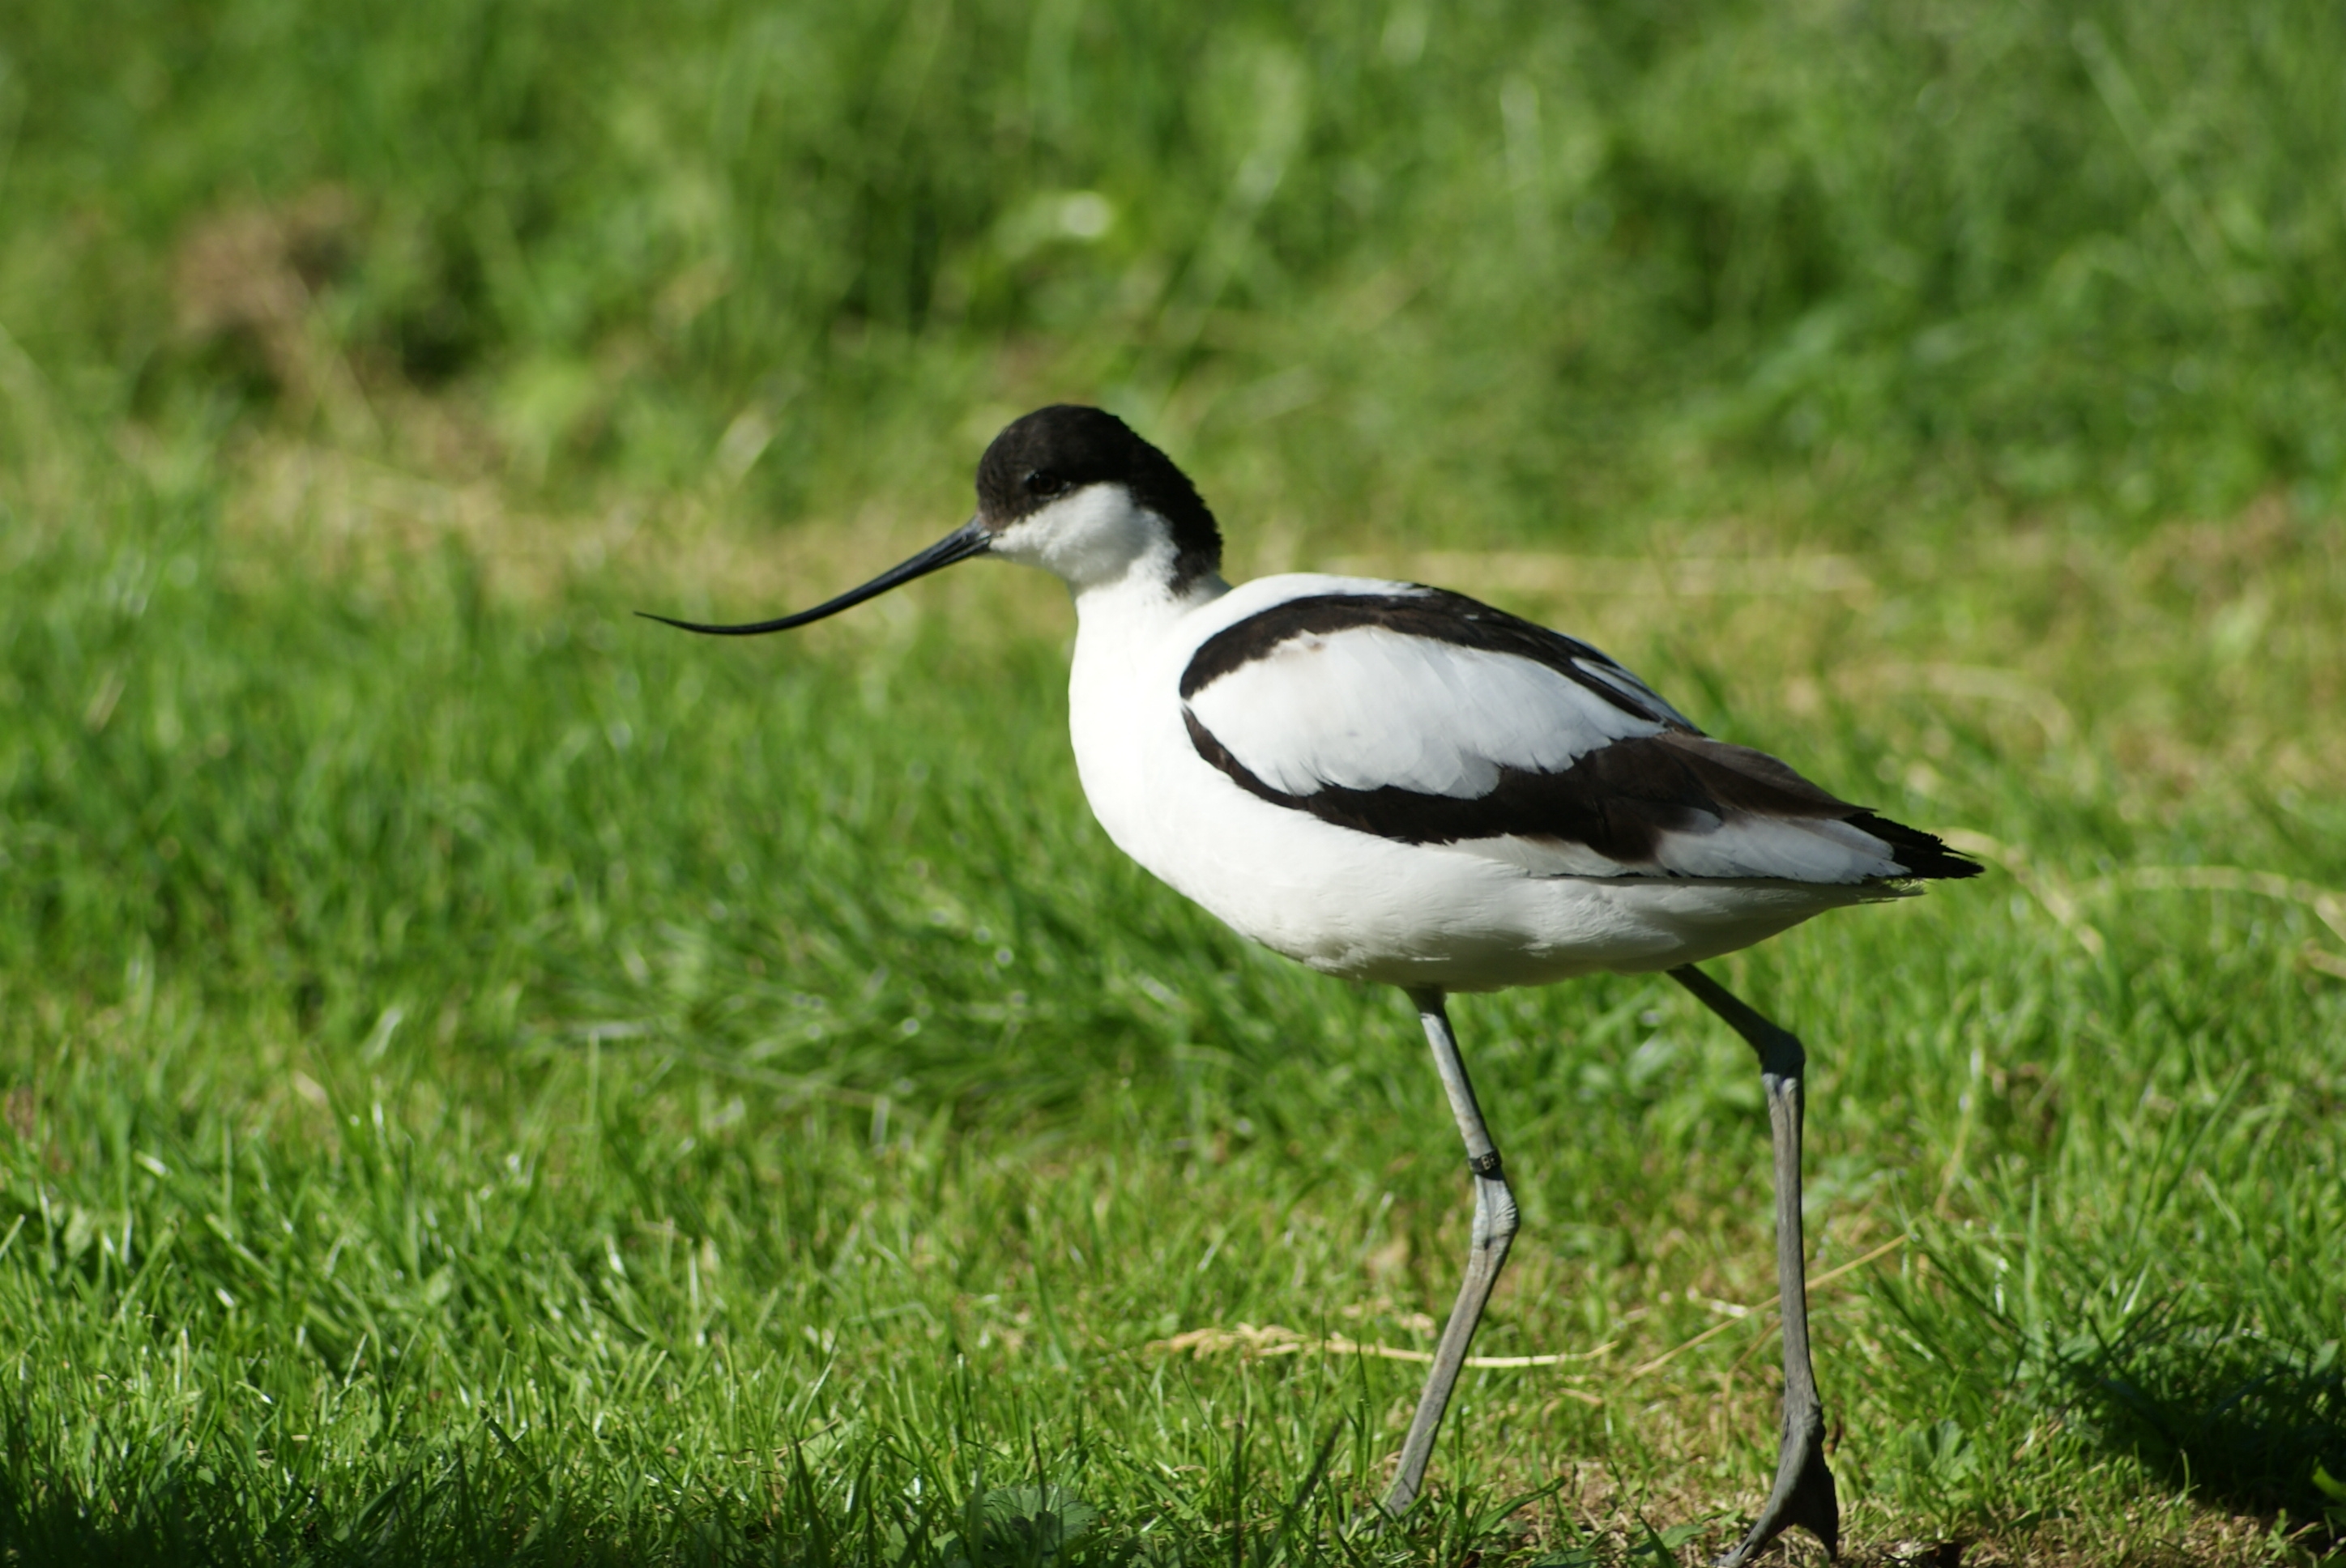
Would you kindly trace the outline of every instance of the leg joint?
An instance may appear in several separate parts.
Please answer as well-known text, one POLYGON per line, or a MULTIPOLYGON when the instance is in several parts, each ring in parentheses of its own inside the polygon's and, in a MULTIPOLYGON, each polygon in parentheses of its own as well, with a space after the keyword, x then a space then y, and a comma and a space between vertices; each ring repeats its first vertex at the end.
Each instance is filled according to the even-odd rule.
POLYGON ((1670 975, 1743 1037, 1760 1057, 1763 1074, 1797 1078, 1805 1065, 1805 1051, 1798 1038, 1755 1011, 1691 964, 1670 970, 1670 975))
POLYGON ((1471 1243, 1476 1251, 1506 1248, 1520 1230, 1519 1207, 1509 1186, 1501 1176, 1478 1183, 1471 1243))
POLYGON ((1477 1254, 1508 1249, 1520 1229, 1520 1219, 1517 1207, 1509 1195, 1487 1209, 1478 1210, 1474 1226, 1471 1241, 1472 1248, 1477 1254))
POLYGON ((1780 1027, 1771 1026, 1770 1033, 1757 1044, 1763 1074, 1780 1078, 1799 1078, 1805 1070, 1806 1052, 1797 1036, 1780 1027))

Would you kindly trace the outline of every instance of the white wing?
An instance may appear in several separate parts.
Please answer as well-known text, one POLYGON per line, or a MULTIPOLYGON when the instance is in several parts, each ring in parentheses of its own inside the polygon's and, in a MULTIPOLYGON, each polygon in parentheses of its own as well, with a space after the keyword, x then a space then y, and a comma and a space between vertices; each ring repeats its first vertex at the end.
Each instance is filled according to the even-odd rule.
POLYGON ((1295 636, 1213 680, 1188 699, 1196 718, 1257 779, 1285 794, 1308 797, 1327 788, 1370 791, 1386 788, 1457 799, 1480 799, 1498 786, 1502 769, 1550 773, 1562 771, 1588 752, 1619 739, 1661 734, 1667 726, 1632 714, 1566 675, 1525 657, 1464 647, 1375 626, 1295 636))
POLYGON ((1384 592, 1297 596, 1241 615, 1199 643, 1182 678, 1193 745, 1243 789, 1349 830, 1501 860, 1534 876, 1746 879, 1844 885, 1970 874, 1975 869, 1933 838, 1838 799, 1769 755, 1705 738, 1637 678, 1585 646, 1453 595, 1374 584, 1384 592))

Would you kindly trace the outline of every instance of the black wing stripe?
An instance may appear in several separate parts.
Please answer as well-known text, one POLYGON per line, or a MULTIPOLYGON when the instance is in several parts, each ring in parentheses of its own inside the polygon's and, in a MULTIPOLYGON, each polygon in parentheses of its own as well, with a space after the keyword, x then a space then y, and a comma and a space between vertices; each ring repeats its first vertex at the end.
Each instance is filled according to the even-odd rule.
POLYGON ((1335 825, 1410 844, 1435 844, 1513 836, 1575 842, 1614 862, 1664 874, 1658 859, 1663 833, 1696 830, 1735 818, 1846 822, 1889 843, 1905 878, 1967 878, 1981 870, 1933 836, 1837 799, 1765 753, 1679 732, 1618 740, 1584 755, 1565 769, 1552 773, 1503 768, 1496 789, 1471 800, 1388 787, 1368 789, 1329 787, 1305 796, 1290 795, 1265 783, 1235 757, 1185 708, 1188 734, 1198 755, 1251 794, 1335 825))
POLYGON ((1405 595, 1320 595, 1287 600, 1223 628, 1201 643, 1184 671, 1178 688, 1185 702, 1217 680, 1269 654, 1294 637, 1373 627, 1479 651, 1507 654, 1530 659, 1568 678, 1620 710, 1686 733, 1696 734, 1679 716, 1639 703, 1629 691, 1590 674, 1577 660, 1628 673, 1595 647, 1458 594, 1430 588, 1405 595))

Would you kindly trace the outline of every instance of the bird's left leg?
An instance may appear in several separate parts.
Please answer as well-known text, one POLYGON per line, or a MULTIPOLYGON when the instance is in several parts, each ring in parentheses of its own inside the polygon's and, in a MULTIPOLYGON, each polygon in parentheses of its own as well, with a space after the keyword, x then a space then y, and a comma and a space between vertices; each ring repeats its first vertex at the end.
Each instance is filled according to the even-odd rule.
POLYGON ((1470 1257, 1455 1304, 1437 1346, 1433 1365, 1403 1443, 1396 1475, 1382 1507, 1388 1515, 1399 1515, 1410 1506, 1420 1491, 1437 1432, 1474 1332, 1518 1228, 1518 1208, 1503 1174, 1500 1156, 1486 1127, 1447 1016, 1443 992, 1431 989, 1411 992, 1466 1149, 1475 1185, 1475 1206, 1470 1257))
POLYGON ((1771 1023, 1690 964, 1670 970, 1670 975, 1736 1030, 1759 1054, 1772 1132, 1777 1240, 1785 1382, 1778 1475, 1770 1498, 1740 1544, 1717 1561, 1716 1568, 1742 1568, 1779 1534, 1795 1523, 1814 1532, 1831 1556, 1837 1550, 1839 1513, 1835 1485, 1823 1453, 1824 1420, 1810 1357, 1800 1195, 1804 1050, 1797 1037, 1771 1023))

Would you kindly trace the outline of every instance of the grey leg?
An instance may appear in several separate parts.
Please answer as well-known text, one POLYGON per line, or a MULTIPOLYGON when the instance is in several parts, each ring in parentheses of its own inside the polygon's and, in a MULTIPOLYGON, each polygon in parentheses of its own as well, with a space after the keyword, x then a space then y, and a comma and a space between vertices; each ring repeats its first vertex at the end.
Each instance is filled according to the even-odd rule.
POLYGON ((1399 1515, 1410 1506, 1420 1492, 1437 1432, 1474 1334, 1519 1227, 1517 1207, 1502 1171, 1500 1156, 1487 1131, 1447 1016, 1443 992, 1430 989, 1409 993, 1418 1011, 1467 1153, 1475 1185, 1475 1207, 1470 1255, 1457 1299, 1438 1344, 1434 1359, 1402 1447, 1397 1472, 1382 1507, 1388 1515, 1399 1515))
POLYGON ((1773 1141, 1776 1225, 1784 1366, 1784 1395, 1779 1468, 1772 1492, 1742 1543, 1717 1560, 1716 1568, 1742 1568, 1788 1527, 1798 1524, 1816 1534, 1831 1557, 1837 1550, 1839 1512, 1834 1483, 1823 1453, 1824 1420, 1813 1374, 1809 1344, 1800 1196, 1803 1048, 1796 1037, 1766 1019, 1690 964, 1669 971, 1670 975, 1736 1030, 1759 1054, 1773 1141))

